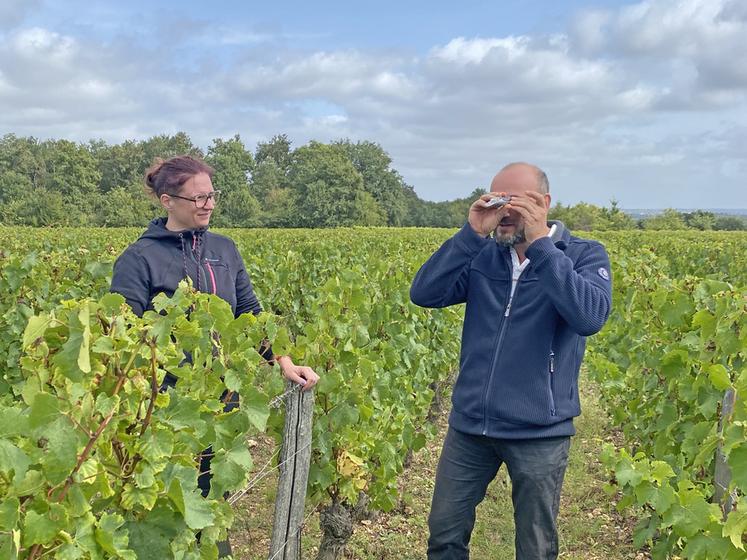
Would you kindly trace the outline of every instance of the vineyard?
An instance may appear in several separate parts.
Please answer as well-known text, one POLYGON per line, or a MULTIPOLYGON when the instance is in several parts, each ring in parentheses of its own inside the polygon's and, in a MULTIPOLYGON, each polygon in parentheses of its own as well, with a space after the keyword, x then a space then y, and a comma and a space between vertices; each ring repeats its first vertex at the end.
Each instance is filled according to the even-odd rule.
MULTIPOLYGON (((416 270, 451 232, 432 229, 228 230, 241 251, 266 315, 234 319, 227 304, 184 287, 171 300, 160 298, 156 312, 138 318, 108 289, 113 261, 140 232, 134 229, 0 229, 0 501, 0 558, 213 558, 233 515, 222 496, 244 489, 256 466, 244 440, 260 430, 282 439, 283 417, 270 401, 285 389, 280 375, 255 350, 268 339, 277 353, 290 352, 295 362, 312 366, 322 377, 317 387, 307 502, 323 511, 342 511, 352 516, 361 498, 369 508, 388 510, 398 505, 397 480, 412 453, 417 452, 436 431, 428 419, 432 404, 458 363, 462 309, 425 310, 409 302, 409 285, 416 270), (215 454, 213 489, 206 500, 196 491, 196 456, 209 445, 215 454), (226 391, 240 393, 242 407, 227 412, 218 398, 226 391), (178 391, 158 392, 166 370, 179 376, 178 391)), ((639 517, 635 540, 657 558, 747 558, 747 512, 744 505, 747 471, 747 237, 741 233, 607 232, 594 235, 606 244, 614 266, 614 312, 603 332, 590 340, 586 363, 624 443, 604 449, 603 460, 610 470, 610 493, 639 517)))

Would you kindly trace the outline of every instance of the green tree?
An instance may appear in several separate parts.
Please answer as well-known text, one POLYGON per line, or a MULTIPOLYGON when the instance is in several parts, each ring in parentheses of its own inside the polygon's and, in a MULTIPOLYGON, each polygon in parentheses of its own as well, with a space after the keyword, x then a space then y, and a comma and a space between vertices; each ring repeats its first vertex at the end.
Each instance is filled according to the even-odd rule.
POLYGON ((644 220, 643 225, 644 229, 659 230, 683 230, 687 228, 687 226, 681 213, 673 209, 666 209, 660 214, 644 220))
POLYGON ((284 133, 273 137, 267 142, 258 142, 255 154, 255 165, 250 184, 251 193, 261 204, 264 210, 261 222, 268 227, 298 227, 300 223, 299 219, 293 210, 295 206, 295 196, 290 188, 289 175, 293 162, 293 158, 291 150, 291 142, 284 133))
POLYGON ((208 149, 206 162, 214 168, 215 172, 213 180, 216 189, 220 190, 227 196, 235 191, 242 193, 240 197, 245 197, 248 193, 248 178, 254 167, 254 159, 251 152, 247 151, 238 134, 228 140, 216 138, 208 149))
POLYGON ((607 221, 607 229, 616 230, 636 229, 636 225, 635 220, 629 215, 624 212, 620 209, 617 201, 613 199, 610 204, 610 208, 603 208, 603 214, 607 221))
POLYGON ((696 211, 684 214, 684 220, 687 226, 692 229, 705 230, 712 230, 716 222, 716 218, 713 212, 698 210, 696 211))
POLYGON ((411 202, 410 222, 408 225, 420 227, 453 227, 453 217, 450 211, 450 202, 446 201, 438 202, 417 199, 411 202))
POLYGON ((201 150, 193 144, 189 136, 183 132, 179 132, 173 136, 165 135, 156 135, 141 143, 143 154, 143 169, 147 169, 153 162, 157 158, 167 159, 179 155, 191 155, 196 157, 203 158, 204 156, 201 150))
POLYGON ((101 176, 99 188, 100 192, 107 193, 116 187, 127 187, 133 183, 138 182, 142 184, 145 170, 150 163, 146 159, 145 151, 143 143, 128 140, 120 144, 109 146, 104 143, 91 143, 90 150, 96 159, 101 176))
POLYGON ((266 227, 300 227, 301 223, 297 211, 297 205, 299 198, 291 188, 275 188, 268 191, 264 199, 264 210, 262 216, 262 224, 266 227))
POLYGON ((365 191, 358 192, 356 204, 359 213, 356 224, 366 226, 387 226, 387 216, 384 210, 370 193, 365 191))
POLYGON ((418 197, 414 190, 410 189, 405 192, 405 199, 407 210, 402 226, 419 226, 422 216, 422 212, 425 202, 418 197))
POLYGON ((549 214, 549 218, 562 221, 569 229, 573 230, 590 231, 596 229, 607 229, 607 221, 602 208, 586 203, 579 203, 573 206, 563 206, 560 202, 549 214))
POLYGON ((562 221, 569 229, 582 231, 635 229, 636 225, 632 218, 619 209, 617 202, 613 200, 610 208, 602 207, 582 202, 572 206, 566 206, 559 202, 552 206, 548 215, 549 219, 562 221))
POLYGON ((52 140, 43 143, 43 150, 47 171, 47 178, 45 188, 48 193, 56 193, 62 196, 63 203, 66 208, 68 222, 75 225, 87 225, 94 221, 93 211, 96 201, 101 174, 96 161, 87 147, 67 140, 52 140))
POLYGON ((273 161, 283 174, 288 174, 293 162, 291 147, 291 142, 285 134, 274 135, 268 142, 262 142, 258 143, 255 153, 255 160, 258 165, 266 161, 273 161))
POLYGON ((33 184, 27 175, 11 170, 2 170, 0 173, 0 214, 3 218, 3 222, 7 220, 7 206, 15 200, 19 199, 32 190, 33 184))
POLYGON ((743 217, 732 215, 720 215, 716 217, 713 229, 716 230, 729 230, 734 231, 747 230, 747 220, 743 217))
POLYGON ((449 204, 449 212, 448 217, 449 223, 449 227, 461 227, 467 220, 470 206, 474 203, 475 200, 487 192, 486 189, 480 188, 475 188, 467 197, 453 200, 449 204))
POLYGON ((46 180, 46 168, 40 143, 33 137, 18 137, 13 134, 7 134, 0 139, 0 171, 11 171, 26 176, 34 187, 43 187, 46 180))
POLYGON ((155 200, 147 195, 144 190, 142 181, 136 180, 127 185, 115 187, 106 193, 99 196, 96 208, 95 225, 109 227, 143 227, 159 212, 159 208, 155 200))
POLYGON ((259 203, 254 197, 247 186, 241 186, 230 190, 221 200, 217 208, 216 215, 214 219, 214 225, 220 227, 259 227, 262 223, 262 211, 259 203))
POLYGON ((251 192, 256 199, 266 203, 266 199, 269 193, 275 190, 285 188, 289 185, 286 174, 278 167, 274 160, 266 159, 257 163, 252 174, 250 186, 251 192))
POLYGON ((363 188, 363 179, 346 156, 338 149, 332 146, 313 141, 307 145, 295 150, 289 180, 292 190, 298 198, 296 202, 299 225, 303 227, 324 227, 347 226, 359 223, 360 211, 358 205, 360 192, 363 188))
POLYGON ((69 208, 62 193, 48 190, 39 186, 26 192, 19 198, 12 201, 7 207, 7 211, 9 218, 9 223, 14 223, 19 225, 40 226, 59 226, 82 225, 78 220, 79 214, 71 215, 69 208))
POLYGON ((350 160, 363 179, 363 187, 366 192, 370 193, 386 214, 388 224, 396 227, 404 224, 407 213, 406 188, 400 175, 390 167, 392 160, 378 143, 367 141, 352 143, 349 139, 338 141, 332 144, 342 150, 350 160))

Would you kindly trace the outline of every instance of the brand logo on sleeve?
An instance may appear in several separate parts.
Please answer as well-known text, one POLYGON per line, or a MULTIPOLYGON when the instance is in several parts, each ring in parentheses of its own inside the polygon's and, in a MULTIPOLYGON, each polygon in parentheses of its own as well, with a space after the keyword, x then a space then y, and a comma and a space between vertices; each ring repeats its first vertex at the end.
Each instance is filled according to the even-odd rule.
POLYGON ((607 281, 610 279, 609 274, 609 272, 604 267, 600 267, 597 272, 600 277, 607 281))

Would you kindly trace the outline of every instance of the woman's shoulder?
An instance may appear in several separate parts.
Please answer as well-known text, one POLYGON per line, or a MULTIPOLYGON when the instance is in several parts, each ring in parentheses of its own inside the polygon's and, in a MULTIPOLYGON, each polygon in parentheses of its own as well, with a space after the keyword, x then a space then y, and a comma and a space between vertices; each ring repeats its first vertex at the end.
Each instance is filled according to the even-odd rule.
POLYGON ((219 244, 224 244, 227 246, 235 247, 235 243, 230 237, 207 230, 205 233, 206 238, 209 242, 219 244))
POLYGON ((212 253, 220 255, 225 259, 230 262, 241 260, 237 245, 230 237, 209 231, 205 233, 205 241, 206 245, 212 253))
POLYGON ((163 258, 164 254, 176 249, 175 241, 156 237, 148 234, 150 230, 146 230, 139 238, 127 246, 120 255, 117 260, 134 261, 132 260, 142 261, 146 261, 152 258, 163 258))
POLYGON ((205 240, 209 245, 209 246, 222 252, 227 252, 238 253, 238 249, 234 240, 227 236, 209 231, 207 231, 205 240))
POLYGON ((145 256, 155 246, 160 246, 164 244, 156 239, 145 237, 140 237, 125 248, 121 255, 132 255, 145 256))

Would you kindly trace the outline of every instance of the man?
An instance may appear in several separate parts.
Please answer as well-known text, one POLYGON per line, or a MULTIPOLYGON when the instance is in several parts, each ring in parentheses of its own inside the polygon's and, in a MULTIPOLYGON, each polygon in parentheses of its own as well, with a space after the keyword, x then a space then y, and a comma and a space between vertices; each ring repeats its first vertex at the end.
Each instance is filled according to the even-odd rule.
POLYGON ((423 307, 442 307, 466 302, 459 375, 452 396, 453 407, 439 464, 429 520, 428 556, 430 560, 469 558, 469 542, 475 519, 475 510, 501 465, 505 463, 512 483, 517 559, 555 559, 558 553, 557 518, 561 486, 567 463, 570 436, 575 433, 572 418, 580 414, 577 378, 585 347, 585 337, 600 331, 608 316, 611 303, 610 263, 604 247, 598 242, 576 238, 559 222, 546 222, 551 199, 546 174, 534 165, 516 162, 503 168, 492 181, 491 190, 471 205, 467 224, 436 251, 417 273, 411 288, 411 301, 423 307), (491 207, 489 200, 510 195, 510 203, 491 207))

